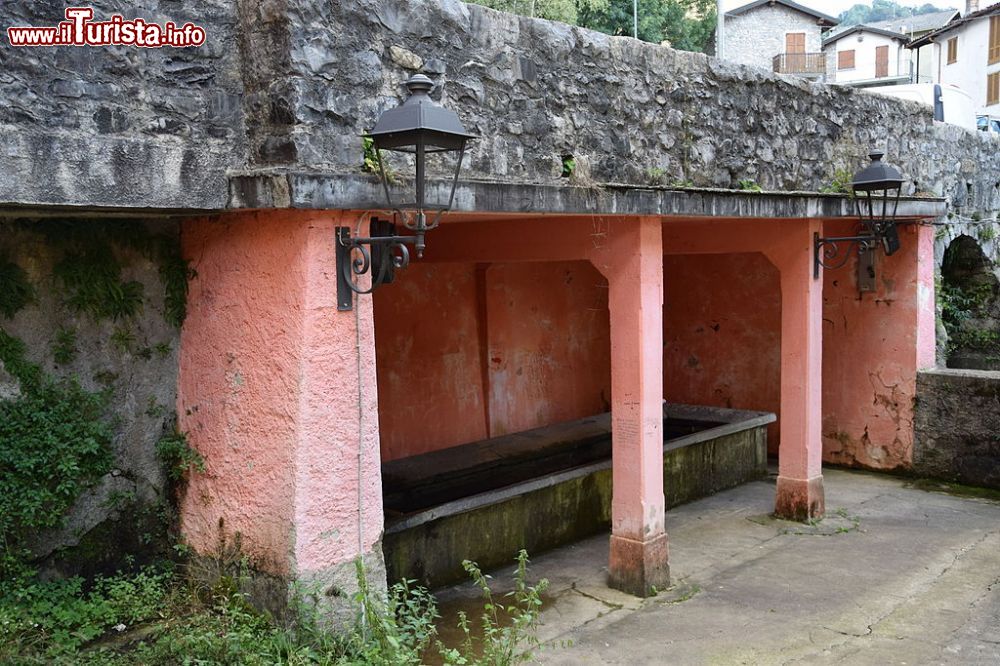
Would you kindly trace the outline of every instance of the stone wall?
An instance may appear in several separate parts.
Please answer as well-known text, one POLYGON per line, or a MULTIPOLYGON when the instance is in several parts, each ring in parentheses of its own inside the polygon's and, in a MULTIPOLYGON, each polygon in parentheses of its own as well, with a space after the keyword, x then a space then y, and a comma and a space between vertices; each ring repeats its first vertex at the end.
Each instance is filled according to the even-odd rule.
MULTIPOLYGON (((452 0, 360 0, 333 3, 316 0, 245 0, 204 3, 147 1, 124 14, 201 21, 208 31, 208 45, 192 50, 84 49, 3 49, 0 127, 9 157, 0 164, 0 202, 213 208, 225 205, 227 172, 268 168, 356 174, 362 165, 361 133, 372 126, 381 111, 398 103, 403 79, 424 70, 441 85, 436 94, 459 113, 470 129, 480 135, 468 159, 467 177, 522 183, 561 183, 563 156, 573 155, 577 165, 571 182, 735 187, 744 179, 774 190, 817 190, 832 183, 836 169, 857 170, 871 145, 883 146, 909 179, 908 190, 945 196, 965 215, 1000 209, 1000 140, 932 122, 930 110, 916 104, 828 86, 552 22, 515 16, 452 0)), ((1 17, 8 23, 52 24, 62 9, 53 2, 5 4, 1 17)), ((97 15, 110 13, 118 5, 102 0, 97 15)))
MULTIPOLYGON (((194 23, 206 28, 208 39, 203 47, 182 49, 151 49, 127 47, 12 48, 5 42, 0 52, 0 202, 122 207, 219 208, 225 205, 226 170, 245 164, 242 72, 246 67, 236 46, 237 18, 232 0, 140 0, 136 2, 97 0, 79 5, 93 7, 96 20, 108 20, 113 13, 154 22, 194 23)), ((0 26, 53 26, 63 19, 67 3, 50 0, 24 0, 0 5, 0 26)))
POLYGON ((776 4, 771 6, 762 6, 737 16, 727 16, 725 24, 725 59, 744 64, 762 68, 771 71, 773 64, 773 56, 786 52, 785 34, 789 32, 801 32, 806 34, 806 53, 821 53, 821 29, 814 17, 781 5, 776 4))
POLYGON ((918 392, 915 418, 914 469, 918 474, 955 481, 966 484, 1000 489, 1000 373, 971 370, 938 369, 919 373, 917 382, 918 392))
POLYGON ((521 182, 559 182, 563 155, 575 156, 579 181, 668 184, 689 182, 699 186, 736 187, 741 180, 752 180, 769 190, 817 190, 831 183, 836 169, 857 170, 871 145, 882 145, 910 179, 909 190, 940 194, 967 208, 998 208, 999 141, 933 122, 929 108, 858 91, 836 88, 644 43, 450 1, 415 0, 405 3, 360 0, 331 7, 302 2, 291 4, 293 63, 301 75, 289 106, 295 110, 297 127, 294 133, 300 164, 355 169, 361 162, 358 133, 371 126, 380 111, 396 103, 401 81, 417 70, 427 71, 441 84, 440 95, 481 138, 473 149, 467 172, 469 177, 521 182))
MULTIPOLYGON (((88 392, 107 392, 107 420, 113 431, 111 470, 84 492, 68 514, 64 528, 38 531, 27 542, 42 568, 71 572, 114 571, 126 552, 141 557, 163 554, 171 521, 171 488, 155 449, 159 439, 174 430, 178 359, 179 331, 168 312, 162 248, 179 250, 179 228, 177 222, 136 220, 123 224, 96 220, 0 220, 0 262, 19 266, 32 290, 33 298, 9 318, 0 313, 0 332, 24 343, 27 361, 38 364, 47 376, 77 381, 88 392), (122 270, 113 283, 141 285, 124 289, 141 294, 133 316, 95 316, 90 309, 78 310, 79 295, 115 287, 104 280, 112 275, 96 268, 70 267, 69 260, 95 251, 108 250, 103 266, 113 263, 122 270), (65 283, 62 270, 69 270, 80 291, 65 283)), ((24 389, 0 360, 0 402, 19 398, 24 389)), ((0 278, 0 286, 11 287, 0 278)))

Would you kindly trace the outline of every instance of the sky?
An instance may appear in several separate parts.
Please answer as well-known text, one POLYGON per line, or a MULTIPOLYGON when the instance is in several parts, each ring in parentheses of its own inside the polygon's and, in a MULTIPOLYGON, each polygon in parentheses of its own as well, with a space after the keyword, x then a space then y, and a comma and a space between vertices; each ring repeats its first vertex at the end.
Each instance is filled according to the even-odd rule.
MULTIPOLYGON (((857 4, 865 4, 870 5, 871 1, 847 0, 794 0, 799 4, 829 15, 835 16, 857 4)), ((964 10, 965 1, 951 0, 896 0, 898 5, 918 7, 928 3, 932 4, 943 9, 952 8, 959 8, 964 10)), ((723 0, 723 5, 725 12, 748 3, 753 0, 723 0)), ((981 5, 990 3, 981 3, 981 5)))

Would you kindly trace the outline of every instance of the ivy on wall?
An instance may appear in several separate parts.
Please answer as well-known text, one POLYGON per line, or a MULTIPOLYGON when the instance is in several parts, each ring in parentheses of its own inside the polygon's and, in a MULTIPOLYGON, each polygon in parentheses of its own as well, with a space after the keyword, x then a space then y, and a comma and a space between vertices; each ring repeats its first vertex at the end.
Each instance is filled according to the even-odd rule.
POLYGON ((45 375, 39 367, 27 360, 25 344, 0 329, 0 363, 19 382, 20 396, 0 403, 0 510, 0 579, 11 582, 31 573, 23 563, 26 559, 22 543, 28 531, 59 526, 65 513, 85 489, 92 486, 110 470, 112 430, 105 416, 108 394, 87 392, 73 379, 58 379, 45 375))
MULTIPOLYGON (((24 547, 26 536, 39 529, 59 527, 78 497, 110 471, 113 462, 112 445, 117 425, 109 418, 110 382, 100 391, 85 390, 76 377, 54 377, 29 359, 27 344, 11 334, 1 325, 37 300, 38 285, 32 284, 26 271, 8 256, 0 253, 0 366, 18 385, 12 397, 0 401, 0 526, 0 586, 32 575, 24 547)), ((132 319, 142 312, 145 300, 143 283, 126 279, 120 250, 131 250, 156 265, 164 287, 164 320, 178 328, 185 318, 188 281, 195 274, 181 255, 176 236, 152 233, 140 222, 88 223, 50 220, 14 223, 19 227, 41 235, 62 253, 54 262, 51 284, 67 311, 116 326, 107 344, 118 344, 118 340, 133 340, 132 319)), ((48 350, 58 367, 71 364, 79 352, 76 329, 64 325, 57 332, 48 350)), ((166 436, 178 451, 183 437, 175 434, 166 436)), ((187 458, 187 467, 201 468, 201 459, 187 458)), ((151 359, 153 350, 135 355, 137 359, 151 359)))
POLYGON ((28 280, 26 272, 6 256, 0 255, 0 316, 11 318, 19 311, 34 300, 34 290, 28 280))

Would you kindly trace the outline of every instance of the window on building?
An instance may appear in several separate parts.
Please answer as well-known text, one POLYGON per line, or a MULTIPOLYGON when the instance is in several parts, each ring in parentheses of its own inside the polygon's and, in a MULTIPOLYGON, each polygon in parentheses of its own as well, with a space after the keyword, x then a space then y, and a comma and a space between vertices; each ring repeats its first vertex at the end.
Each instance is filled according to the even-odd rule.
POLYGON ((989 42, 988 64, 992 64, 1000 62, 1000 14, 990 18, 989 42))
POLYGON ((987 106, 991 106, 1000 103, 1000 72, 998 72, 987 75, 987 106))
POLYGON ((855 50, 838 51, 838 70, 855 69, 855 50))
POLYGON ((952 64, 957 62, 958 54, 958 37, 952 37, 947 42, 947 64, 952 64))

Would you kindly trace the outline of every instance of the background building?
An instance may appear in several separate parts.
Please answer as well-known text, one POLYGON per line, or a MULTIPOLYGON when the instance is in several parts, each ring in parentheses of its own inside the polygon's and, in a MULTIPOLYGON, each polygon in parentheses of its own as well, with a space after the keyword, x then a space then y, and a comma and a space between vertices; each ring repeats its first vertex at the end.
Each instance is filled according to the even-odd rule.
POLYGON ((724 57, 729 60, 768 69, 781 73, 804 75, 813 78, 822 78, 827 70, 822 50, 822 31, 839 23, 838 19, 787 0, 759 0, 725 13, 725 27, 724 57))
POLYGON ((970 95, 978 113, 1000 116, 1000 4, 995 4, 977 11, 978 4, 977 0, 969 0, 965 16, 912 42, 910 48, 919 50, 922 62, 927 54, 929 63, 921 63, 920 70, 929 69, 931 82, 958 87, 970 95))

